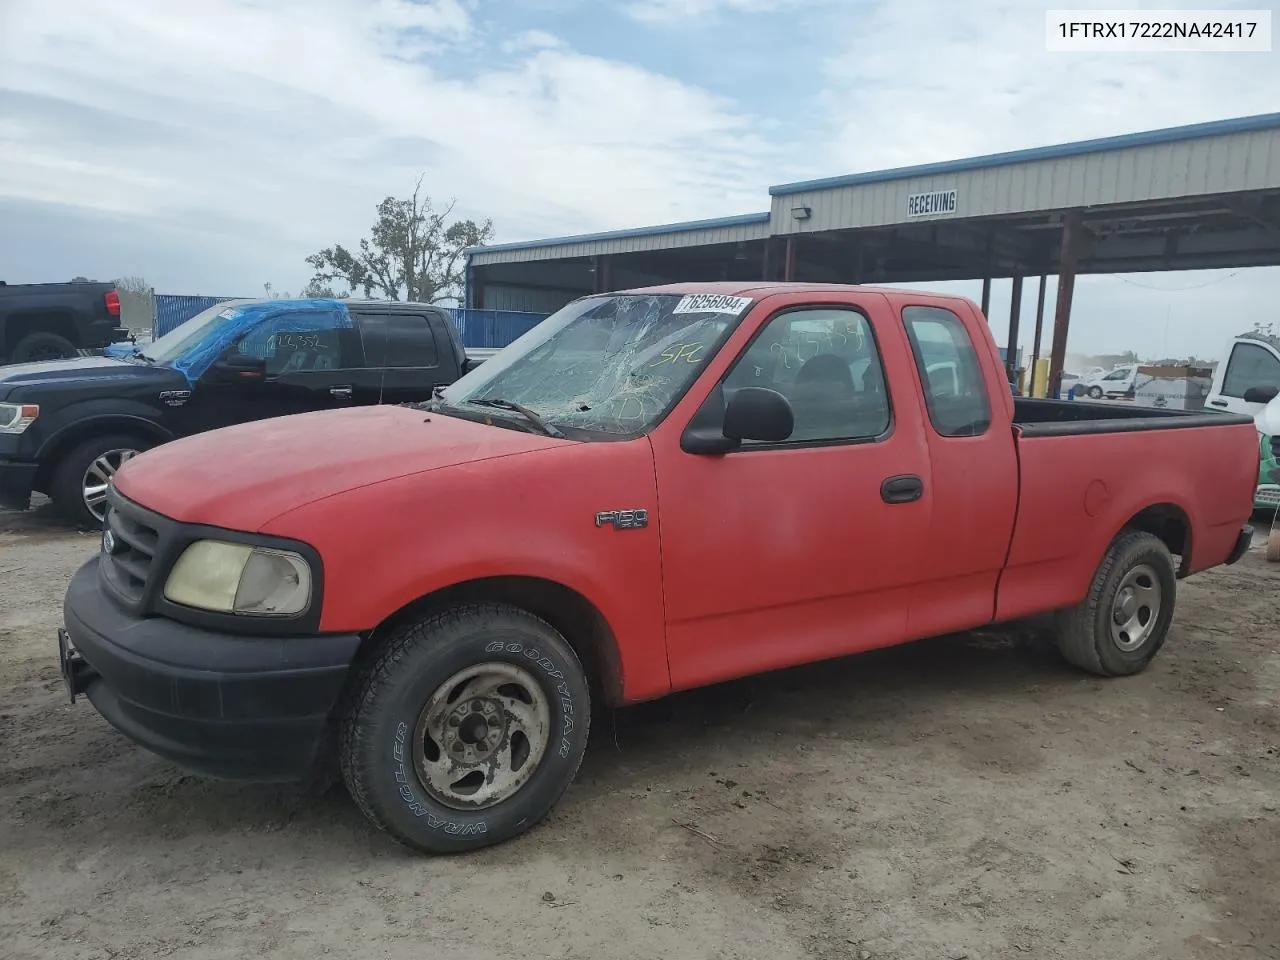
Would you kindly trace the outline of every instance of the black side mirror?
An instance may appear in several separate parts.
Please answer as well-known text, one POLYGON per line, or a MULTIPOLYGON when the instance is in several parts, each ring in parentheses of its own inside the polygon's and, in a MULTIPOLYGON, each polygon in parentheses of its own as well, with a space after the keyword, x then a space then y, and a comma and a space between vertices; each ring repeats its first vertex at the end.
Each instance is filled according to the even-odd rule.
POLYGON ((1280 394, 1280 388, 1269 386, 1264 386, 1260 387, 1254 387, 1245 391, 1242 398, 1245 402, 1254 403, 1269 403, 1280 394))
POLYGON ((781 442, 789 438, 794 428, 794 417, 790 404, 782 394, 770 389, 759 387, 739 388, 726 403, 722 387, 717 387, 690 424, 681 439, 681 447, 685 452, 695 454, 721 454, 740 448, 742 441, 781 442))
POLYGON ((266 359, 237 353, 233 353, 214 364, 213 368, 220 379, 230 382, 237 382, 247 380, 260 380, 266 377, 266 359))

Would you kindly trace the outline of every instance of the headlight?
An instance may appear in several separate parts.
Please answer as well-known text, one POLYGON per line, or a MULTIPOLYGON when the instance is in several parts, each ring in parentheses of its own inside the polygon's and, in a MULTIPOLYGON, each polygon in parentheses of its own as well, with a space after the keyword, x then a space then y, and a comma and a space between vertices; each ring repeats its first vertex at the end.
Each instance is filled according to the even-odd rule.
POLYGON ((39 412, 38 405, 24 404, 0 403, 0 433, 15 434, 22 434, 38 416, 39 412))
POLYGON ((311 573, 309 565, 301 555, 293 552, 212 540, 200 540, 187 547, 174 566, 165 584, 164 595, 169 601, 186 606, 226 613, 265 616, 292 616, 306 611, 311 601, 311 573))

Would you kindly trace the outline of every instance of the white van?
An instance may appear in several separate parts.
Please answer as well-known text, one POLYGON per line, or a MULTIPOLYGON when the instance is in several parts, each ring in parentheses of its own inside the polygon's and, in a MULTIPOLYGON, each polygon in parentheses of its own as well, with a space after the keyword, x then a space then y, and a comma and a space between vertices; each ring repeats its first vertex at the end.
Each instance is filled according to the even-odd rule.
POLYGON ((1208 408, 1252 416, 1262 438, 1260 475, 1255 500, 1257 509, 1280 507, 1280 485, 1274 478, 1280 456, 1280 379, 1280 338, 1262 333, 1250 333, 1237 336, 1229 343, 1223 359, 1218 363, 1206 404, 1208 408))

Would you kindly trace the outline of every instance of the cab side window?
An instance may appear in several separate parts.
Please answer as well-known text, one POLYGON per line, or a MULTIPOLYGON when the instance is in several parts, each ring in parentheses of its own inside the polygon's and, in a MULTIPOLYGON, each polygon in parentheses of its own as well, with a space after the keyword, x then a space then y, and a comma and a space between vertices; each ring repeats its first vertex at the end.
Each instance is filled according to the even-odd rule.
POLYGON ((981 436, 990 427, 991 417, 987 388, 973 343, 961 319, 949 310, 936 307, 910 306, 903 309, 902 316, 924 391, 929 418, 936 432, 943 437, 981 436))
POLYGON ((887 432, 892 418, 882 365, 868 319, 854 308, 809 308, 784 312, 771 319, 731 369, 724 382, 726 397, 744 386, 759 386, 777 391, 790 401, 796 425, 787 443, 874 440, 887 432))
POLYGON ((359 320, 368 366, 376 368, 431 368, 439 365, 440 359, 429 317, 419 314, 388 313, 360 315, 359 320))
POLYGON ((1280 359, 1262 346, 1237 342, 1232 350, 1224 377, 1221 393, 1228 397, 1243 398, 1244 393, 1252 388, 1265 387, 1280 388, 1280 359))
POLYGON ((346 369, 360 365, 359 354, 354 331, 345 315, 334 312, 300 312, 275 315, 237 341, 235 352, 265 359, 267 376, 346 369))

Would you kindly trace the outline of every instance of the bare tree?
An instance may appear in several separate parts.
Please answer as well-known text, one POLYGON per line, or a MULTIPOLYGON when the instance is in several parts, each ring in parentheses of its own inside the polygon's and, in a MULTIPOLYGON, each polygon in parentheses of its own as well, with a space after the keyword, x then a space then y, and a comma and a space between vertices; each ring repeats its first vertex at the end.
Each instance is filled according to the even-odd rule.
POLYGON ((448 222, 457 201, 450 201, 443 210, 437 212, 429 196, 421 194, 423 177, 419 177, 411 197, 399 199, 389 196, 379 203, 370 238, 361 239, 357 253, 338 244, 307 257, 306 261, 315 271, 312 283, 346 282, 352 292, 361 288, 368 297, 376 291, 387 299, 434 303, 459 297, 463 282, 463 252, 468 248, 489 242, 494 234, 492 219, 479 223, 471 219, 448 222))

